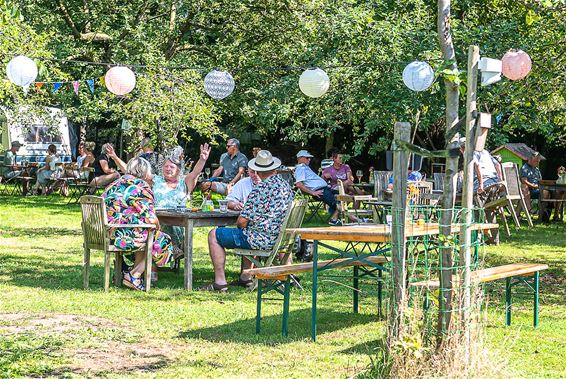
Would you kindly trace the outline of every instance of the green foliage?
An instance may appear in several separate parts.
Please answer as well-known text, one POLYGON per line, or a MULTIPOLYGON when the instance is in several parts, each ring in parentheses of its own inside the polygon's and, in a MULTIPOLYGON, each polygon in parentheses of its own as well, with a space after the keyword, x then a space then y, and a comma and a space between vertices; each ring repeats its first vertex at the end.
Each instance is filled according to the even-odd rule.
MULTIPOLYGON (((506 80, 480 90, 479 107, 501 117, 488 142, 489 146, 533 132, 546 135, 549 142, 564 146, 566 91, 562 74, 566 69, 564 60, 565 10, 563 1, 467 0, 453 2, 451 23, 459 67, 457 71, 448 69, 450 62, 441 62, 436 33, 436 3, 422 0, 392 1, 264 0, 260 2, 235 0, 198 0, 190 2, 137 0, 127 2, 67 0, 56 2, 25 0, 19 11, 43 42, 23 50, 20 45, 1 46, 3 51, 28 53, 42 58, 42 48, 57 57, 86 61, 149 65, 153 68, 137 68, 138 87, 125 98, 116 98, 99 85, 93 97, 85 87, 78 98, 70 91, 42 95, 62 105, 73 118, 86 124, 107 118, 119 125, 122 118, 132 119, 135 130, 162 136, 165 143, 173 143, 178 136, 189 138, 194 132, 207 136, 218 135, 225 128, 256 131, 263 136, 277 136, 283 141, 305 142, 314 137, 325 137, 340 130, 347 131, 353 154, 369 149, 370 154, 389 148, 394 121, 417 121, 419 143, 425 147, 440 148, 444 143, 444 91, 442 78, 458 83, 461 97, 465 96, 465 70, 467 46, 478 44, 482 55, 499 59, 509 48, 520 48, 528 52, 533 60, 533 71, 525 80, 514 82, 506 80), (436 82, 424 93, 413 93, 402 84, 401 73, 406 63, 415 59, 428 60, 437 72, 436 82), (229 70, 237 81, 234 95, 220 102, 212 102, 203 91, 202 78, 206 71, 215 67, 229 70), (331 89, 322 99, 307 99, 298 89, 298 78, 303 68, 323 66, 331 77, 331 89), (179 66, 205 68, 205 72, 164 69, 179 66)), ((108 67, 60 63, 59 79, 87 79, 101 77, 108 67)), ((57 65, 49 60, 44 67, 52 72, 57 65)), ((18 33, 20 40, 30 33, 18 33)))

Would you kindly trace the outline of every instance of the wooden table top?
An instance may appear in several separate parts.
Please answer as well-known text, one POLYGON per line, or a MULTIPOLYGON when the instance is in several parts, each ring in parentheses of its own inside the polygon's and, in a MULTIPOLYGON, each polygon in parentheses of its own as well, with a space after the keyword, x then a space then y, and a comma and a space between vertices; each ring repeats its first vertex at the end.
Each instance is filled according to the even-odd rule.
MULTIPOLYGON (((385 224, 375 224, 371 225, 364 225, 346 226, 328 227, 308 228, 290 229, 290 231, 300 234, 301 239, 312 240, 349 241, 368 242, 385 242, 389 241, 391 237, 391 233, 389 225, 385 224)), ((439 224, 435 223, 430 223, 420 226, 413 224, 406 225, 405 232, 406 237, 413 237, 431 235, 437 235, 440 231, 439 224)), ((471 230, 486 230, 498 228, 499 224, 471 224, 471 230)), ((460 233, 461 225, 457 224, 453 224, 451 228, 451 233, 460 233)))
POLYGON ((566 188, 566 184, 557 183, 556 180, 540 180, 539 183, 539 185, 548 186, 555 186, 561 188, 563 187, 566 188))
POLYGON ((207 212, 199 211, 194 212, 190 209, 186 208, 169 208, 171 209, 156 208, 156 213, 158 217, 178 217, 194 219, 213 218, 236 218, 239 216, 239 212, 230 210, 224 213, 217 210, 211 212, 207 212))

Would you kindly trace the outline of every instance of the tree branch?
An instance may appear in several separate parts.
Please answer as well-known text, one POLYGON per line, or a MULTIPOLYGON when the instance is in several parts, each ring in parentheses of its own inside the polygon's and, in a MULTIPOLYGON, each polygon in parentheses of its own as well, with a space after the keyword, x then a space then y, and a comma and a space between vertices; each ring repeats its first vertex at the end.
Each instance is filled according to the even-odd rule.
POLYGON ((76 26, 62 0, 57 0, 60 9, 63 17, 66 23, 69 27, 70 28, 75 39, 80 40, 81 38, 81 34, 79 30, 76 26))

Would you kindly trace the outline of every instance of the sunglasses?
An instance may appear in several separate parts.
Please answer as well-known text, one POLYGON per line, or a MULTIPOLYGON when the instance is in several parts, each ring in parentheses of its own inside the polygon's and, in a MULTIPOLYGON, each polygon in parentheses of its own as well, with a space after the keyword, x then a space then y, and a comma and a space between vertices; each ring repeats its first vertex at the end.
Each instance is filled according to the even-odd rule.
POLYGON ((236 145, 226 145, 226 148, 229 148, 234 146, 236 145))

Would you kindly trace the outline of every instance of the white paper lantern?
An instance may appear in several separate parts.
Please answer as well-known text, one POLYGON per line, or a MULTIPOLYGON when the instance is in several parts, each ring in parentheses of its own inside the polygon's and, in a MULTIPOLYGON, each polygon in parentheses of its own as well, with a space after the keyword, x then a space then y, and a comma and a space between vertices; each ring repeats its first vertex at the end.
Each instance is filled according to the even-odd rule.
POLYGON ((414 61, 407 65, 403 71, 403 81, 406 86, 410 89, 414 91, 424 91, 432 85, 434 78, 434 72, 432 68, 428 63, 420 61, 414 61))
POLYGON ((12 59, 8 64, 6 68, 8 78, 12 83, 22 87, 26 90, 29 85, 34 82, 37 77, 38 73, 38 69, 36 63, 28 57, 22 56, 21 55, 12 59))
POLYGON ((318 98, 322 96, 327 92, 329 88, 330 82, 329 78, 325 71, 319 68, 305 70, 301 75, 299 79, 299 87, 302 92, 309 97, 318 98))
POLYGON ((108 70, 105 76, 105 84, 108 90, 113 93, 117 95, 124 95, 130 92, 135 88, 136 82, 136 77, 133 71, 127 67, 121 66, 115 66, 108 70))
POLYGON ((235 82, 232 76, 228 72, 224 71, 212 70, 205 76, 204 81, 204 87, 207 94, 213 98, 217 100, 221 100, 225 98, 231 94, 234 90, 235 86, 235 82))

